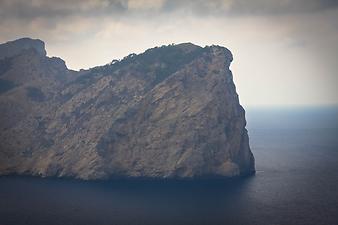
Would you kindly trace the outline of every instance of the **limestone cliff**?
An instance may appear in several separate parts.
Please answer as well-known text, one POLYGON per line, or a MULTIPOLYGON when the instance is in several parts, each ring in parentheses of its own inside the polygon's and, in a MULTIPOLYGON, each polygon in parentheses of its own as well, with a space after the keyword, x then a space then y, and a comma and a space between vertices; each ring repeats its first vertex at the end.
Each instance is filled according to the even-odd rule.
POLYGON ((188 43, 158 47, 150 49, 139 55, 132 54, 119 61, 115 60, 109 64, 78 72, 69 70, 62 59, 46 57, 43 42, 24 39, 26 44, 22 45, 22 40, 6 43, 0 46, 0 86, 0 174, 24 174, 44 176, 72 177, 84 179, 103 179, 113 177, 182 178, 190 178, 216 176, 229 177, 254 173, 254 159, 249 147, 244 110, 240 105, 229 67, 233 56, 225 47, 215 46, 201 47, 188 43))

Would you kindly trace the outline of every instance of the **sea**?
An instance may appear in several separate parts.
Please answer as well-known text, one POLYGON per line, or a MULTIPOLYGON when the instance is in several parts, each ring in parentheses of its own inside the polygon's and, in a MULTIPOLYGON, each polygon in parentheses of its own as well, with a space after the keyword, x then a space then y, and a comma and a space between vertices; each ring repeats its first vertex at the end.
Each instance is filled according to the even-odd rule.
POLYGON ((173 180, 157 181, 133 180, 85 181, 67 179, 45 178, 12 176, 0 177, 0 225, 125 225, 162 225, 284 225, 338 225, 338 107, 252 107, 246 109, 247 126, 249 133, 250 145, 256 161, 256 172, 255 176, 232 179, 219 179, 184 181, 173 180))

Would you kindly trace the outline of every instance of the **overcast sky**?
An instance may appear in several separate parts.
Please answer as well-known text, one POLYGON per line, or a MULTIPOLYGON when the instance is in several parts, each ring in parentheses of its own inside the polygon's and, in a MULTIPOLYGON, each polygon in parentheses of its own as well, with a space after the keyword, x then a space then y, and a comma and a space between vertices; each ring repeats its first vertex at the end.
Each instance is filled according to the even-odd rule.
POLYGON ((45 41, 49 56, 58 56, 64 59, 68 67, 72 69, 86 68, 104 64, 132 53, 140 53, 149 48, 165 44, 187 42, 191 42, 202 46, 216 44, 229 48, 235 57, 231 67, 241 102, 245 105, 326 105, 338 103, 338 0, 199 0, 4 0, 0 0, 0 43, 23 37, 39 38, 45 41))

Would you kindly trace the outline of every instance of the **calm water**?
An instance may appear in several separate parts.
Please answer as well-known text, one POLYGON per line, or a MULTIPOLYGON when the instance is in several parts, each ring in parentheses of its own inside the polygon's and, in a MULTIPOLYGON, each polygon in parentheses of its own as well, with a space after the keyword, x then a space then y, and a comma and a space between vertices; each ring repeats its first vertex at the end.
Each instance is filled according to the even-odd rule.
POLYGON ((294 224, 315 225, 338 225, 338 110, 334 108, 317 109, 313 108, 305 109, 248 109, 247 116, 251 147, 256 159, 257 174, 249 178, 224 181, 218 180, 209 181, 183 182, 174 181, 168 182, 115 181, 105 182, 85 182, 79 181, 22 177, 0 177, 0 225, 29 224, 39 225, 54 224, 110 224, 114 225, 125 224, 197 224, 282 225, 294 224))

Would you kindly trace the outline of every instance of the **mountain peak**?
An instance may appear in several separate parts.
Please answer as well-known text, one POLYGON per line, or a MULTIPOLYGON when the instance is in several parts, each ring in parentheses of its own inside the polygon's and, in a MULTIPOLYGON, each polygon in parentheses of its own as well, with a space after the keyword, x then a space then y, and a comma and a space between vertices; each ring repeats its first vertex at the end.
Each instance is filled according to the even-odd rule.
MULTIPOLYGON (((120 60, 115 60, 109 64, 84 71, 68 71, 61 59, 42 57, 34 57, 30 60, 26 60, 31 54, 24 54, 24 57, 14 57, 3 60, 4 66, 0 81, 0 106, 0 175, 9 174, 27 174, 44 176, 74 177, 83 179, 134 178, 166 179, 170 178, 187 179, 207 177, 229 177, 254 174, 254 159, 249 144, 244 109, 240 106, 238 96, 229 66, 232 59, 231 51, 221 46, 200 47, 190 43, 164 45, 149 49, 138 55, 133 53, 120 60), (27 79, 23 83, 20 79, 27 79)), ((23 39, 1 45, 2 48, 14 48, 17 52, 30 47, 41 49, 43 43, 38 40, 23 39)))
POLYGON ((177 47, 188 53, 189 52, 195 51, 195 50, 203 48, 199 46, 189 42, 185 42, 187 43, 182 43, 174 45, 177 47))
POLYGON ((27 50, 31 49, 35 50, 38 54, 42 56, 46 56, 45 43, 39 39, 33 39, 26 37, 25 38, 21 38, 16 40, 7 42, 3 44, 0 44, 0 59, 8 57, 12 57, 19 54, 24 51, 27 50))

